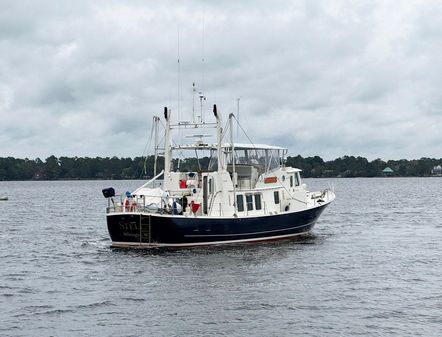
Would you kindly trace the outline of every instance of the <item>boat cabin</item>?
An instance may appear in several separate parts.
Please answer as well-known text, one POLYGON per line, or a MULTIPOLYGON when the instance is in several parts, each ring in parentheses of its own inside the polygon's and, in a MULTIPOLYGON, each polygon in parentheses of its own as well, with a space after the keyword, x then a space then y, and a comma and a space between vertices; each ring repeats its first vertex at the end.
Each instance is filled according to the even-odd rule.
MULTIPOLYGON (((296 200, 300 201, 298 207, 305 207, 306 202, 305 191, 301 183, 300 170, 283 166, 286 149, 267 145, 223 144, 222 149, 222 159, 218 159, 217 146, 205 147, 204 150, 209 150, 212 156, 207 170, 199 172, 185 172, 173 171, 164 175, 164 189, 169 192, 169 197, 176 200, 182 207, 183 215, 194 215, 225 216, 235 214, 239 216, 273 214, 296 209, 296 200), (218 167, 221 163, 222 167, 218 167)), ((193 146, 188 146, 184 148, 188 150, 193 146)))

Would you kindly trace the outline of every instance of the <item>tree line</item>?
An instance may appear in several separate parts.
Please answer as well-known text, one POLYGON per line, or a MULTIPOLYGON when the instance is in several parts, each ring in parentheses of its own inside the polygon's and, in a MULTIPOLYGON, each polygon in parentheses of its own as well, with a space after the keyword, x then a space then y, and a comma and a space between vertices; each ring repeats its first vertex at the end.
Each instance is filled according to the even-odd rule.
MULTIPOLYGON (((154 156, 132 158, 102 157, 91 158, 87 157, 60 157, 50 156, 43 161, 39 159, 21 159, 10 157, 0 158, 0 180, 59 180, 82 179, 144 179, 152 177, 154 173, 154 156)), ((302 177, 383 177, 383 169, 390 167, 393 171, 392 176, 411 177, 431 176, 431 170, 434 166, 442 164, 442 159, 426 158, 411 160, 402 159, 385 161, 378 159, 370 161, 363 157, 345 156, 327 162, 318 156, 304 158, 300 155, 287 158, 286 165, 302 169, 302 177)), ((198 171, 208 169, 209 157, 199 158, 189 158, 183 161, 173 160, 173 167, 180 166, 180 171, 198 171)), ((164 167, 164 158, 160 157, 157 163, 157 173, 164 167)))

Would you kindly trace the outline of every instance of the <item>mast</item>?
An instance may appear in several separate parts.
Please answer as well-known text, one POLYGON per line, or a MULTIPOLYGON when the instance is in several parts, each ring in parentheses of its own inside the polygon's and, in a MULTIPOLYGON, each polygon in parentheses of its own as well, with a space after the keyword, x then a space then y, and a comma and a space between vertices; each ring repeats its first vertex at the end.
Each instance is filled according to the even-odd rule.
POLYGON ((233 192, 233 199, 234 213, 235 217, 237 213, 236 194, 236 177, 235 172, 236 174, 235 165, 234 142, 233 141, 233 117, 234 117, 233 113, 229 113, 230 133, 230 137, 232 156, 232 172, 233 192))
POLYGON ((154 117, 154 128, 155 136, 154 155, 154 176, 158 175, 157 174, 157 166, 158 148, 158 133, 159 121, 159 117, 155 116, 154 117))
POLYGON ((213 107, 213 112, 216 119, 217 124, 216 129, 217 127, 217 156, 218 172, 225 171, 226 169, 224 163, 224 158, 222 150, 222 123, 220 114, 219 113, 218 115, 216 103, 213 107))
POLYGON ((171 142, 171 138, 170 117, 170 111, 171 110, 166 107, 164 107, 164 116, 166 121, 165 134, 165 139, 164 160, 165 160, 164 167, 164 172, 166 176, 170 171, 171 161, 172 155, 171 142))

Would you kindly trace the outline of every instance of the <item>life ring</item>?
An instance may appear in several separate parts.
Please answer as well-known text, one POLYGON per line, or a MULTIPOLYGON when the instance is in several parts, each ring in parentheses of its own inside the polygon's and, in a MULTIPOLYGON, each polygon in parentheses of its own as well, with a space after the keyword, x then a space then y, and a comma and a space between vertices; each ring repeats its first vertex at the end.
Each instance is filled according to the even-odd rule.
POLYGON ((130 202, 128 198, 125 198, 124 201, 124 209, 127 211, 129 211, 131 206, 130 207, 130 202))
POLYGON ((132 202, 129 198, 125 198, 124 201, 124 208, 126 212, 132 212, 136 210, 137 205, 135 201, 136 200, 132 200, 132 202))
POLYGON ((127 212, 131 211, 130 212, 136 211, 135 210, 137 206, 136 202, 133 199, 132 202, 129 198, 125 198, 123 203, 125 211, 127 212))

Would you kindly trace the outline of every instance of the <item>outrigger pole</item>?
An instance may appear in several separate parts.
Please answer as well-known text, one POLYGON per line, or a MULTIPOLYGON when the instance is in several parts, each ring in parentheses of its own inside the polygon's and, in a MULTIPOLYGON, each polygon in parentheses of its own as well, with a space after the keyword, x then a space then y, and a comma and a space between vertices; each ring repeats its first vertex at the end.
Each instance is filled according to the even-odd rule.
POLYGON ((235 159, 234 149, 233 134, 233 120, 234 114, 230 112, 229 116, 230 130, 230 137, 232 156, 232 172, 233 192, 233 200, 234 212, 234 216, 237 216, 236 192, 236 180, 235 159))
POLYGON ((219 113, 218 115, 216 103, 213 107, 213 112, 217 122, 217 149, 218 157, 217 155, 218 172, 225 171, 224 158, 222 150, 222 134, 223 132, 221 123, 221 117, 219 113))
POLYGON ((154 124, 155 136, 154 155, 154 176, 158 175, 157 174, 157 167, 158 149, 158 132, 159 122, 160 120, 158 116, 154 116, 154 124))
POLYGON ((170 172, 171 161, 172 153, 171 148, 170 119, 170 111, 171 110, 166 107, 164 107, 164 116, 166 121, 165 132, 165 142, 164 161, 165 159, 164 167, 164 171, 165 175, 169 174, 170 172))

